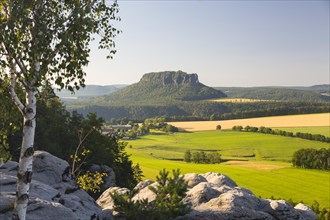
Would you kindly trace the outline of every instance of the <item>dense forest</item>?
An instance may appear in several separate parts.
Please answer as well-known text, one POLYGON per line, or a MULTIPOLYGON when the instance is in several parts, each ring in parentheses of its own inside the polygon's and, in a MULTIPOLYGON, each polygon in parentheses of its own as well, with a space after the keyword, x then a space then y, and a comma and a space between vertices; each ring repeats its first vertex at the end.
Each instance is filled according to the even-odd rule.
POLYGON ((228 97, 241 98, 255 99, 268 100, 283 100, 316 101, 330 101, 330 96, 321 94, 329 94, 329 85, 326 91, 326 85, 323 86, 311 87, 304 88, 306 87, 296 87, 296 89, 292 88, 276 87, 254 87, 250 88, 244 87, 217 87, 215 88, 225 93, 228 97))

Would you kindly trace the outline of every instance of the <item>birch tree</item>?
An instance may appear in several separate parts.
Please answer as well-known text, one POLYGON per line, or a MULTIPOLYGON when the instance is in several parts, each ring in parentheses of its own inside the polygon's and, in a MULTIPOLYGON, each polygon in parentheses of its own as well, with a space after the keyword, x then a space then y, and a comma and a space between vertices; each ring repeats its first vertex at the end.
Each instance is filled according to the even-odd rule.
POLYGON ((85 73, 83 69, 89 62, 89 45, 96 33, 100 35, 99 48, 108 50, 108 59, 115 53, 113 38, 120 32, 114 27, 113 22, 118 21, 118 7, 117 2, 107 2, 103 0, 0 0, 0 83, 8 83, 8 91, 23 117, 23 134, 17 179, 16 201, 14 206, 13 219, 25 219, 27 206, 29 198, 29 189, 32 176, 32 167, 34 148, 34 139, 36 124, 37 111, 36 107, 38 88, 44 83, 56 85, 61 89, 66 89, 73 91, 85 85, 85 73), (20 98, 17 94, 17 90, 23 90, 25 98, 20 98))

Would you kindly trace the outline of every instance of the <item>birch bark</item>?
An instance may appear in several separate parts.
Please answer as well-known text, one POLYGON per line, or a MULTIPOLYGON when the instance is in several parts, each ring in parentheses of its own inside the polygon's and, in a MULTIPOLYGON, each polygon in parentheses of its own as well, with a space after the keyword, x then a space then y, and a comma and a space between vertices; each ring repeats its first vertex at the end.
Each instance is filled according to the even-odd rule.
MULTIPOLYGON (((17 179, 16 198, 14 206, 14 211, 12 217, 13 220, 26 220, 26 212, 29 200, 29 196, 30 184, 32 179, 33 169, 32 171, 33 164, 34 142, 36 123, 36 92, 32 89, 32 85, 27 87, 25 87, 25 105, 22 110, 23 118, 23 136, 20 155, 19 162, 19 167, 17 175, 17 179)), ((35 66, 36 73, 40 73, 40 63, 36 61, 35 66)), ((16 94, 12 94, 14 100, 16 94)))
POLYGON ((14 209, 13 220, 24 220, 26 217, 26 211, 29 199, 29 194, 30 184, 32 177, 32 171, 33 159, 34 147, 33 149, 36 123, 35 121, 36 111, 36 101, 35 92, 31 91, 26 91, 26 106, 24 110, 23 121, 24 124, 23 129, 23 137, 19 162, 19 168, 17 176, 17 184, 16 197, 14 209))

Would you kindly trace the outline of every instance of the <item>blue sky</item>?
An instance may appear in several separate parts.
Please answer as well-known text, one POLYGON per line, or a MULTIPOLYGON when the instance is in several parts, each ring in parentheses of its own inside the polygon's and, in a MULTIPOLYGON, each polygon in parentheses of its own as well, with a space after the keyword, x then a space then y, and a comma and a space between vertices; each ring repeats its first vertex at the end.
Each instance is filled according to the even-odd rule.
POLYGON ((116 25, 123 31, 116 39, 116 45, 117 53, 112 60, 106 60, 104 51, 97 50, 94 42, 92 48, 90 63, 86 70, 87 75, 86 80, 88 84, 108 85, 113 84, 131 84, 137 82, 144 73, 168 70, 180 70, 190 73, 197 73, 201 82, 210 86, 284 86, 309 85, 329 83, 329 1, 192 1, 119 1, 121 22, 116 25))

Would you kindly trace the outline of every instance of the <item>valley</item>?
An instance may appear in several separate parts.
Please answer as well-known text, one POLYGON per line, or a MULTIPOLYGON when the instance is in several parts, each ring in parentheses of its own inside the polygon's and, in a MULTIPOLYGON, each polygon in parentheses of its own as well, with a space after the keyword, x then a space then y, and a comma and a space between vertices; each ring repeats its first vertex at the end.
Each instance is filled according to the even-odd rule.
MULTIPOLYGON (((296 168, 293 167, 291 161, 293 153, 297 150, 303 148, 328 148, 330 144, 313 141, 294 138, 262 134, 228 131, 213 131, 199 131, 168 134, 162 133, 154 133, 128 142, 127 152, 130 154, 134 163, 139 163, 144 175, 144 179, 154 179, 160 170, 164 168, 170 170, 179 168, 182 173, 194 173, 219 172, 229 176, 235 180, 239 185, 251 189, 256 195, 264 198, 268 198, 272 196, 276 198, 291 199, 296 202, 303 201, 310 206, 316 199, 322 207, 330 208, 329 199, 330 188, 329 175, 329 171, 312 170, 296 168), (183 161, 183 157, 186 150, 195 151, 201 150, 206 152, 215 151, 219 152, 223 161, 219 164, 202 164, 188 163, 183 161)), ((312 127, 316 129, 319 127, 312 127)))

